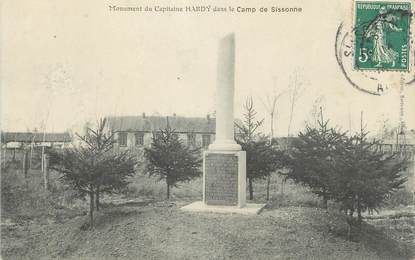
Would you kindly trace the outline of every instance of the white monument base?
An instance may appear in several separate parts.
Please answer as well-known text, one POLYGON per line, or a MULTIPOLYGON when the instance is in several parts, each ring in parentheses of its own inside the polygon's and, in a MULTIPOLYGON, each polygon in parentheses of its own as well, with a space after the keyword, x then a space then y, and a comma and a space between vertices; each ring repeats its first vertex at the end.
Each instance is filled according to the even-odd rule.
POLYGON ((235 214, 252 215, 259 214, 266 204, 254 204, 246 203, 246 151, 218 151, 206 150, 203 156, 203 201, 198 201, 180 208, 186 211, 199 212, 222 213, 235 214))
POLYGON ((246 203, 246 151, 216 151, 206 150, 203 155, 203 202, 207 205, 233 206, 244 207, 246 203))
POLYGON ((255 204, 247 203, 244 207, 232 206, 209 205, 207 205, 202 201, 199 201, 192 203, 181 208, 181 210, 192 212, 218 213, 227 214, 255 215, 259 214, 265 206, 267 204, 255 204))

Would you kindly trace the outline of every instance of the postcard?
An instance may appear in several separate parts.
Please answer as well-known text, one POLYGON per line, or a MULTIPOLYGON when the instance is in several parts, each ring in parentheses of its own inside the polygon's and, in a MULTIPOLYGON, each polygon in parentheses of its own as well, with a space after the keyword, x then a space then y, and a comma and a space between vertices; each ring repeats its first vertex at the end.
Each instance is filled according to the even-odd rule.
MULTIPOLYGON (((337 206, 339 196, 325 197, 325 188, 316 195, 310 182, 290 176, 296 167, 283 165, 280 153, 279 171, 253 168, 250 143, 264 138, 293 160, 296 142, 323 123, 349 139, 362 133, 384 153, 401 155, 410 161, 400 193, 391 199, 393 188, 382 194, 382 202, 393 203, 413 220, 415 183, 413 162, 415 147, 415 4, 412 0, 321 0, 195 1, 173 0, 10 1, 0 3, 0 123, 2 135, 2 245, 1 254, 4 259, 46 259, 50 258, 93 259, 289 259, 347 258, 351 259, 410 258, 413 241, 396 232, 391 239, 402 237, 400 248, 372 246, 360 236, 356 245, 330 229, 314 234, 311 227, 323 226, 324 213, 303 205, 320 205, 319 197, 337 206), (96 187, 69 175, 70 161, 79 168, 85 162, 80 159, 56 159, 67 150, 76 150, 98 141, 93 158, 98 165, 98 151, 107 143, 91 139, 91 133, 102 137, 111 134, 111 150, 121 154, 129 150, 140 163, 130 181, 114 177, 102 177, 96 187), (186 147, 200 147, 201 159, 193 164, 191 155, 170 161, 172 154, 153 153, 158 140, 166 140, 171 137, 186 147), (158 160, 165 163, 167 175, 153 164, 158 160), (175 164, 189 162, 176 174, 172 174, 175 164), (82 222, 90 216, 91 224, 82 222), (332 239, 320 237, 324 232, 332 239), (103 183, 112 178, 112 185, 103 183), (98 211, 101 198, 103 210, 98 211), (291 215, 297 219, 288 221, 291 215)), ((123 172, 130 166, 130 160, 118 168, 108 162, 100 168, 123 172)), ((369 215, 366 222, 378 229, 382 229, 369 215)), ((361 215, 357 205, 348 213, 361 215)), ((270 153, 253 153, 265 160, 270 153)), ((368 215, 377 205, 364 208, 368 215)), ((114 156, 113 163, 127 159, 114 156)), ((382 228, 393 229, 389 222, 382 228)))

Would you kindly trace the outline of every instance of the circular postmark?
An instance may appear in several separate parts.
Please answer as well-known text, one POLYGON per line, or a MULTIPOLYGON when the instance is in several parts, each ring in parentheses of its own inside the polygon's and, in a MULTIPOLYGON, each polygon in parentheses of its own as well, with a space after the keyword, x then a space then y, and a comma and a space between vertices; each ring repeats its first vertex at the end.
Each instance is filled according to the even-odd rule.
POLYGON ((336 59, 342 73, 350 84, 355 88, 366 93, 374 95, 381 95, 385 94, 392 88, 398 88, 403 81, 407 86, 415 83, 414 66, 414 56, 413 44, 414 40, 410 30, 413 22, 412 15, 411 2, 357 1, 353 4, 352 13, 352 19, 342 22, 339 26, 336 33, 335 50, 336 59))

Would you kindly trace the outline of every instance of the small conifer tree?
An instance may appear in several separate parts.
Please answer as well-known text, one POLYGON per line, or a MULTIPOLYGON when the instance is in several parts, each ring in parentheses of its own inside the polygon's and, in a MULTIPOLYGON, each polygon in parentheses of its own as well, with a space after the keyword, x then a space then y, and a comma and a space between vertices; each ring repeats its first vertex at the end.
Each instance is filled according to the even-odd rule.
POLYGON ((200 148, 196 148, 184 145, 179 138, 174 129, 172 129, 167 120, 167 125, 165 129, 161 129, 158 133, 153 135, 153 141, 150 148, 145 148, 145 157, 147 161, 146 170, 149 175, 155 175, 159 177, 159 180, 163 180, 166 182, 167 198, 168 200, 170 197, 170 192, 171 188, 176 186, 180 182, 184 182, 189 181, 201 175, 201 167, 202 159, 200 153, 200 148))

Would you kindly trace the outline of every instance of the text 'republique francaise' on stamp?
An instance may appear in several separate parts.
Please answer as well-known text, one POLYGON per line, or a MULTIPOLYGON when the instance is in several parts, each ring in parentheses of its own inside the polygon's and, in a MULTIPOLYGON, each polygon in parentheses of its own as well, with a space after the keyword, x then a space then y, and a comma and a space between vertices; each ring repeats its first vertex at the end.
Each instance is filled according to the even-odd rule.
POLYGON ((354 1, 351 7, 352 12, 350 18, 342 22, 337 30, 335 48, 337 61, 343 74, 351 85, 357 89, 369 94, 378 95, 386 94, 390 88, 398 88, 403 79, 406 85, 415 84, 414 61, 414 38, 411 30, 414 26, 413 11, 411 2, 379 1, 354 1))

